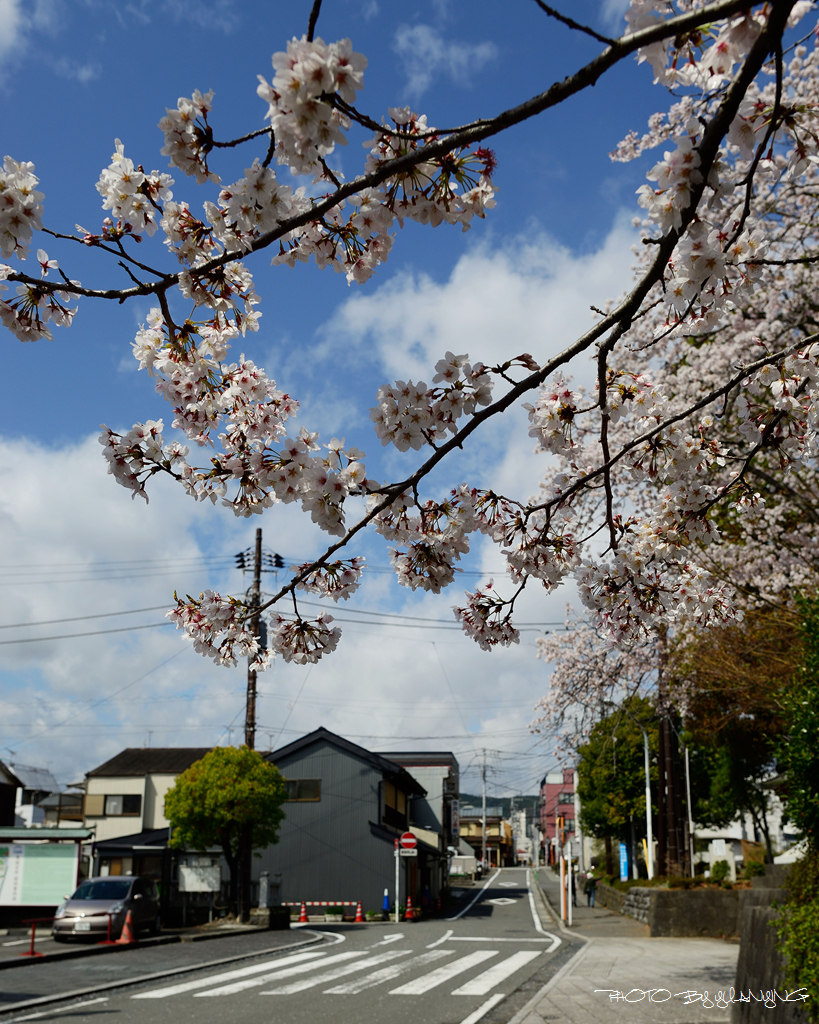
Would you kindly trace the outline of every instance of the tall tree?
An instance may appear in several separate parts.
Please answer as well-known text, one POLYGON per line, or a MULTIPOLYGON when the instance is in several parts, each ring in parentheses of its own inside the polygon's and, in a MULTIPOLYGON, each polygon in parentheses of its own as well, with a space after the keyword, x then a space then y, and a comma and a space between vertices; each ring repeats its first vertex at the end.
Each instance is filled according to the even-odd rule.
MULTIPOLYGON (((578 791, 581 809, 581 821, 584 833, 602 839, 610 837, 631 845, 633 840, 646 837, 646 786, 644 748, 644 729, 649 741, 651 783, 656 786, 657 779, 655 758, 658 746, 658 722, 655 707, 647 698, 629 697, 600 720, 592 729, 587 742, 578 747, 578 791)), ((656 807, 652 807, 652 812, 656 817, 656 807)))
POLYGON ((789 816, 807 839, 813 858, 819 857, 819 599, 812 597, 799 600, 803 646, 802 661, 783 697, 786 724, 779 751, 785 782, 784 792, 789 816))
POLYGON ((284 816, 281 806, 286 798, 285 783, 279 771, 258 752, 244 746, 215 748, 181 774, 165 797, 165 814, 172 826, 171 848, 205 850, 214 847, 221 848, 230 872, 230 906, 233 913, 238 914, 248 905, 249 893, 240 891, 242 858, 247 843, 251 849, 264 848, 278 841, 279 827, 284 816))

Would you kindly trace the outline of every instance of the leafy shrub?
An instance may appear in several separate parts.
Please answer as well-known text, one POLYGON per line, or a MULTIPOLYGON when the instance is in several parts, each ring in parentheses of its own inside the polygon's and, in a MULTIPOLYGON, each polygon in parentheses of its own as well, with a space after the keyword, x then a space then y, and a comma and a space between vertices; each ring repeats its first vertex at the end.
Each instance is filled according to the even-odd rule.
POLYGON ((721 883, 729 877, 730 873, 730 867, 728 861, 723 859, 715 861, 711 867, 710 878, 712 882, 721 883))
POLYGON ((810 997, 804 1005, 809 1019, 819 1023, 819 853, 813 849, 803 860, 793 865, 786 883, 788 902, 783 906, 775 924, 778 935, 778 949, 785 959, 785 982, 789 990, 806 989, 810 997))
POLYGON ((745 865, 743 873, 745 878, 749 879, 756 876, 763 876, 765 873, 765 866, 763 862, 756 860, 749 860, 745 865))
POLYGON ((677 876, 673 877, 669 877, 667 883, 669 888, 674 889, 683 889, 687 890, 696 884, 695 879, 684 876, 677 876))

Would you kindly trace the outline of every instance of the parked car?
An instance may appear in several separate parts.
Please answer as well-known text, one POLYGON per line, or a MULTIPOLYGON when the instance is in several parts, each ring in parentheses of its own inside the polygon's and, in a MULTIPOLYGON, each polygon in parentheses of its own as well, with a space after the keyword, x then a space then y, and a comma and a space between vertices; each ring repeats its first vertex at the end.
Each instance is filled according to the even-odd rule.
POLYGON ((120 937, 129 910, 131 914, 131 925, 135 934, 142 929, 156 935, 160 927, 159 897, 156 885, 150 878, 139 876, 107 876, 87 879, 56 909, 51 935, 57 941, 67 941, 72 938, 101 940, 109 937, 109 920, 110 924, 110 938, 115 940, 120 937))

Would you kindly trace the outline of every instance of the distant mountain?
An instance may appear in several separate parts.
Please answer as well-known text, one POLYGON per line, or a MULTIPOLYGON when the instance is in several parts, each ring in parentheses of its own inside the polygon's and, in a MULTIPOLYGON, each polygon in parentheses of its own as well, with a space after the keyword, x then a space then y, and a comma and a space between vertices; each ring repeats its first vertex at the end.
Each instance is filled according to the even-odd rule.
MULTIPOLYGON (((500 797, 487 794, 486 801, 487 810, 500 807, 503 817, 508 817, 513 809, 518 810, 525 809, 529 814, 533 813, 538 803, 539 797, 535 795, 519 795, 512 797, 500 797)), ((476 794, 460 793, 460 804, 461 808, 467 805, 480 809, 482 805, 482 795, 476 794)))

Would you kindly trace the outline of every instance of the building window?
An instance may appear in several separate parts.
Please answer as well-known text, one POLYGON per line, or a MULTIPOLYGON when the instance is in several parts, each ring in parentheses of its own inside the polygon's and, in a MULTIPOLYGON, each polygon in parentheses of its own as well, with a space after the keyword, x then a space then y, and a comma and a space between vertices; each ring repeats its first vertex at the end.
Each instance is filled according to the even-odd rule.
POLYGON ((407 794, 399 789, 392 782, 385 780, 383 784, 383 797, 384 801, 383 822, 387 825, 398 828, 407 828, 407 794))
POLYGON ((107 816, 138 816, 141 812, 141 794, 125 794, 123 795, 105 795, 104 814, 107 816))
POLYGON ((287 802, 315 802, 321 799, 321 779, 285 779, 285 785, 287 794, 286 799, 287 802))

